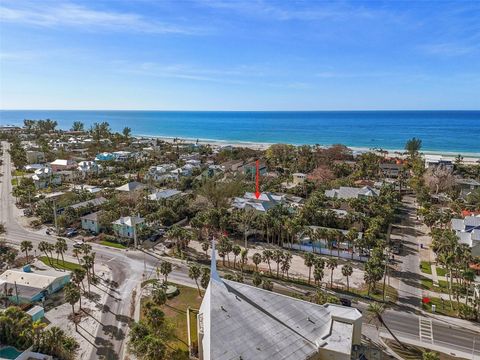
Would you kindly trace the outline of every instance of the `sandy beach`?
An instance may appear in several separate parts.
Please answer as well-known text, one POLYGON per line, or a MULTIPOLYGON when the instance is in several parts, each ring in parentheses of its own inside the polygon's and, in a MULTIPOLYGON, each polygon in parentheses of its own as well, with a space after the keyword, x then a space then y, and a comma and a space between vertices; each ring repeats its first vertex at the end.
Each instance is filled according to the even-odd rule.
MULTIPOLYGON (((222 147, 244 147, 263 151, 275 143, 248 142, 223 140, 203 139, 196 139, 180 137, 153 136, 143 135, 137 135, 136 138, 142 138, 159 139, 166 142, 173 143, 177 141, 185 143, 197 143, 203 145, 208 145, 219 148, 222 147)), ((454 161, 457 156, 462 155, 464 164, 476 164, 480 163, 480 153, 473 153, 457 152, 459 153, 436 151, 429 151, 428 150, 420 152, 424 155, 440 155, 445 159, 454 161)), ((381 153, 378 148, 355 147, 349 146, 347 147, 356 152, 366 152, 373 151, 383 156, 392 157, 397 157, 402 158, 406 157, 405 150, 397 149, 382 149, 383 151, 387 151, 387 153, 381 153)), ((332 145, 320 145, 326 148, 332 145)), ((299 147, 302 144, 291 144, 299 147)))

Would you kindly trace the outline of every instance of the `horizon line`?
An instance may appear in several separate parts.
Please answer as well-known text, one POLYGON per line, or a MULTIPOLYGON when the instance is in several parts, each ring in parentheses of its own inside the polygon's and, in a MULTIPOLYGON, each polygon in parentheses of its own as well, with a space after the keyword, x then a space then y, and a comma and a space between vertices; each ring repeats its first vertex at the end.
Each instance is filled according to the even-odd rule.
POLYGON ((236 110, 189 110, 175 109, 171 110, 161 109, 17 109, 11 108, 13 109, 0 109, 0 112, 5 111, 92 111, 125 111, 148 112, 454 112, 459 111, 472 112, 476 112, 480 111, 480 109, 359 109, 341 110, 337 109, 309 110, 236 110))

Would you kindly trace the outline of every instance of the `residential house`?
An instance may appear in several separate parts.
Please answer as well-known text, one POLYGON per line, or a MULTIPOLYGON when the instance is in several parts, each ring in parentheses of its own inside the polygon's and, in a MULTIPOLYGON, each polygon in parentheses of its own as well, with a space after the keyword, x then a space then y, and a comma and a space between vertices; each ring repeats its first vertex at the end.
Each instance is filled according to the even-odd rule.
POLYGON ((82 161, 78 163, 77 171, 81 173, 83 177, 85 177, 91 174, 98 174, 101 169, 101 165, 94 161, 82 161))
POLYGON ((120 161, 124 162, 134 157, 134 154, 128 151, 117 151, 112 153, 116 161, 120 161))
POLYGON ((265 212, 271 208, 281 204, 292 207, 298 207, 303 202, 302 198, 287 194, 276 194, 268 192, 262 192, 257 199, 255 193, 250 192, 246 192, 243 197, 238 197, 234 198, 232 205, 234 208, 241 209, 252 209, 256 210, 260 212, 265 212))
POLYGON ((76 169, 77 165, 77 164, 74 160, 68 159, 56 159, 56 160, 50 163, 50 167, 52 168, 53 172, 72 170, 76 169))
POLYGON ((115 156, 111 153, 107 152, 103 152, 96 155, 95 160, 98 161, 111 161, 115 160, 115 156))
POLYGON ((36 190, 46 188, 50 186, 56 186, 62 184, 62 178, 60 174, 54 172, 49 166, 45 166, 40 169, 35 170, 34 174, 32 177, 36 190))
POLYGON ((64 286, 70 282, 70 272, 56 270, 44 264, 40 261, 36 261, 33 265, 27 265, 22 268, 17 268, 6 270, 0 277, 0 288, 6 289, 9 296, 9 300, 17 304, 24 303, 28 303, 40 301, 47 296, 61 290, 64 286))
POLYGON ((240 170, 244 163, 242 160, 230 160, 232 161, 228 161, 221 164, 220 165, 223 171, 228 172, 236 172, 240 170))
POLYGON ((103 197, 99 197, 93 199, 81 202, 68 206, 69 207, 78 211, 78 210, 85 209, 94 209, 99 207, 108 201, 107 200, 107 199, 103 197))
POLYGON ((456 178, 456 184, 459 188, 461 193, 460 192, 461 197, 465 198, 471 193, 476 190, 480 189, 480 182, 474 179, 460 178, 456 178))
POLYGON ((174 189, 165 189, 153 193, 148 196, 149 199, 155 201, 166 200, 170 200, 175 198, 181 195, 182 193, 181 191, 174 189))
MULTIPOLYGON (((361 344, 362 318, 361 312, 354 308, 331 304, 319 305, 242 283, 223 279, 217 273, 215 256, 212 256, 210 281, 202 301, 197 317, 198 347, 198 356, 200 360, 220 360, 243 359, 268 360, 277 359, 300 360, 318 360, 322 359, 343 360, 351 360, 353 346, 361 344)), ((215 254, 215 245, 211 254, 215 254)))
POLYGON ((294 173, 292 174, 293 180, 293 184, 297 186, 302 184, 306 181, 307 175, 303 173, 294 173))
POLYGON ((443 167, 447 169, 448 170, 453 170, 454 166, 453 161, 440 155, 426 155, 424 156, 425 164, 425 168, 438 167, 443 167))
POLYGON ((455 218, 451 220, 451 229, 455 231, 460 243, 468 245, 471 249, 473 256, 480 256, 480 215, 473 216, 467 216, 463 219, 459 218, 455 218))
POLYGON ((384 177, 389 178, 397 178, 403 170, 403 164, 391 163, 381 163, 380 165, 380 169, 382 172, 384 177))
POLYGON ((144 226, 144 218, 137 216, 130 216, 126 217, 122 217, 112 223, 115 234, 120 237, 134 239, 136 235, 136 233, 140 227, 144 226))
POLYGON ((147 186, 139 182, 133 181, 135 182, 130 182, 126 184, 119 187, 115 188, 115 190, 125 192, 134 192, 138 190, 143 190, 147 186))
MULTIPOLYGON (((251 178, 255 178, 257 166, 256 165, 256 160, 252 162, 248 163, 243 166, 243 174, 246 176, 251 178)), ((258 167, 259 171, 259 175, 265 175, 267 171, 267 169, 266 165, 263 161, 259 161, 259 165, 258 167)))
POLYGON ((176 180, 176 176, 170 174, 170 171, 175 170, 176 168, 175 164, 160 164, 162 165, 152 166, 150 167, 144 177, 145 180, 149 180, 159 182, 173 179, 174 177, 176 180))
POLYGON ((374 197, 379 196, 380 191, 369 186, 365 186, 361 188, 349 187, 341 187, 337 189, 326 190, 324 195, 330 198, 343 199, 363 198, 374 197))
POLYGON ((100 215, 102 214, 102 210, 96 212, 85 215, 80 218, 81 220, 81 225, 82 229, 83 229, 90 232, 94 234, 96 234, 100 233, 101 229, 100 220, 100 215))
POLYGON ((45 162, 45 156, 44 152, 35 150, 27 150, 26 153, 27 162, 30 164, 43 163, 45 162))

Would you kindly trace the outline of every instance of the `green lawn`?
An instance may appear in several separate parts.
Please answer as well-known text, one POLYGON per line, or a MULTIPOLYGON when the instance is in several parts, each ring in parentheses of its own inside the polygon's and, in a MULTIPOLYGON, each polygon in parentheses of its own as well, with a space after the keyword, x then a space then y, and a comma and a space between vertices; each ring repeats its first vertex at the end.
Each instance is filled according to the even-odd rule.
POLYGON ((107 241, 101 241, 100 244, 107 246, 108 246, 120 249, 126 249, 126 246, 123 245, 118 243, 107 241))
POLYGON ((431 306, 432 304, 436 305, 435 313, 443 314, 448 316, 457 317, 456 304, 454 301, 452 301, 453 305, 453 312, 451 309, 450 302, 449 300, 445 300, 442 302, 441 298, 431 297, 430 300, 431 302, 428 304, 422 304, 422 306, 425 311, 431 312, 431 306))
MULTIPOLYGON (((195 309, 199 309, 202 299, 199 295, 197 289, 175 284, 174 284, 178 289, 180 294, 170 299, 168 299, 166 304, 161 307, 167 317, 172 323, 175 329, 175 340, 171 345, 172 347, 184 350, 188 350, 187 323, 187 308, 195 309)), ((197 343, 196 319, 196 315, 192 313, 190 314, 191 332, 191 337, 192 343, 197 343)), ((145 297, 142 301, 142 305, 150 299, 145 297)))
MULTIPOLYGON (((378 301, 383 301, 383 282, 377 282, 375 287, 370 293, 370 297, 378 301)), ((396 302, 398 299, 398 292, 393 286, 386 285, 386 301, 396 302)), ((368 288, 364 287, 366 288, 360 290, 354 289, 349 290, 351 293, 366 297, 368 296, 368 288)))
POLYGON ((436 271, 438 276, 446 276, 447 272, 447 270, 443 268, 439 267, 436 267, 436 271))
POLYGON ((72 271, 76 269, 81 269, 83 268, 79 264, 66 261, 64 263, 61 259, 57 262, 56 258, 52 259, 52 260, 51 264, 49 260, 46 256, 43 256, 39 258, 43 263, 49 266, 52 266, 58 269, 69 270, 67 271, 72 271))
POLYGON ((448 283, 447 281, 439 280, 439 286, 434 286, 433 281, 432 279, 424 278, 421 281, 422 289, 427 290, 431 290, 431 291, 447 293, 448 291, 448 283))
POLYGON ((12 176, 20 176, 27 175, 28 173, 28 172, 21 170, 16 170, 12 172, 12 176))
POLYGON ((430 262, 425 261, 421 261, 420 267, 422 272, 428 274, 432 274, 431 267, 431 266, 430 262))

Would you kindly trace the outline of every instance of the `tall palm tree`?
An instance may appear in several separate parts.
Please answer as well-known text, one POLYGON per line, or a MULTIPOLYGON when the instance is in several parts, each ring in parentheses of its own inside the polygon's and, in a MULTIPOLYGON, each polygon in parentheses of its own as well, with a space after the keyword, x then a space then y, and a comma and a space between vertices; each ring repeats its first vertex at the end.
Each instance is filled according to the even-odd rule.
POLYGON ((28 262, 28 251, 34 250, 33 249, 33 245, 31 241, 25 240, 21 242, 20 247, 21 251, 24 252, 25 252, 26 260, 27 264, 28 262))
POLYGON ((380 324, 384 326, 390 334, 401 347, 405 349, 405 348, 404 344, 400 342, 398 338, 396 336, 386 324, 383 319, 382 315, 385 309, 384 306, 376 302, 375 302, 368 304, 368 311, 373 314, 380 323, 380 324))
MULTIPOLYGON (((79 301, 80 297, 80 293, 78 289, 75 285, 71 284, 67 284, 64 289, 64 293, 65 301, 69 303, 72 307, 72 314, 73 318, 75 316, 75 312, 74 305, 79 301)), ((76 332, 78 330, 77 327, 77 321, 74 320, 76 332)))
POLYGON ((334 270, 338 265, 338 260, 335 258, 332 257, 328 259, 326 265, 331 271, 330 287, 333 288, 333 274, 334 270))
POLYGON ((41 241, 38 245, 38 249, 39 251, 44 253, 46 257, 50 264, 51 265, 52 265, 51 260, 49 257, 48 252, 49 247, 49 243, 45 241, 41 241))
POLYGON ((284 255, 283 251, 279 249, 275 249, 273 252, 272 256, 274 261, 276 262, 276 269, 277 277, 279 276, 279 272, 280 264, 281 263, 284 256, 284 255))
POLYGON ((349 291, 349 275, 350 277, 353 273, 353 268, 351 264, 348 263, 344 265, 343 264, 342 271, 343 276, 345 276, 347 281, 347 291, 349 291))
POLYGON ((265 263, 267 263, 267 264, 269 268, 269 272, 271 276, 272 274, 271 265, 271 261, 273 257, 273 253, 271 250, 267 249, 262 252, 262 258, 265 263))
POLYGON ((262 259, 262 255, 260 253, 256 253, 252 256, 252 260, 255 266, 256 270, 257 273, 258 271, 258 265, 261 263, 262 259))
POLYGON ((58 262, 58 255, 61 255, 62 259, 62 262, 65 263, 64 258, 64 253, 68 250, 68 246, 65 239, 61 238, 57 238, 57 240, 55 244, 55 250, 57 254, 57 264, 58 262))
POLYGON ((313 264, 314 266, 314 261, 315 259, 313 254, 309 252, 304 255, 304 263, 308 268, 308 284, 310 284, 311 278, 311 271, 313 264))
POLYGON ((234 270, 236 267, 236 260, 237 256, 239 256, 241 252, 241 247, 239 245, 235 244, 234 246, 233 244, 232 251, 234 255, 234 270))
POLYGON ((201 270, 199 266, 195 264, 189 267, 189 277, 195 281, 197 288, 199 296, 202 296, 198 282, 199 277, 200 279, 201 274, 201 270))

